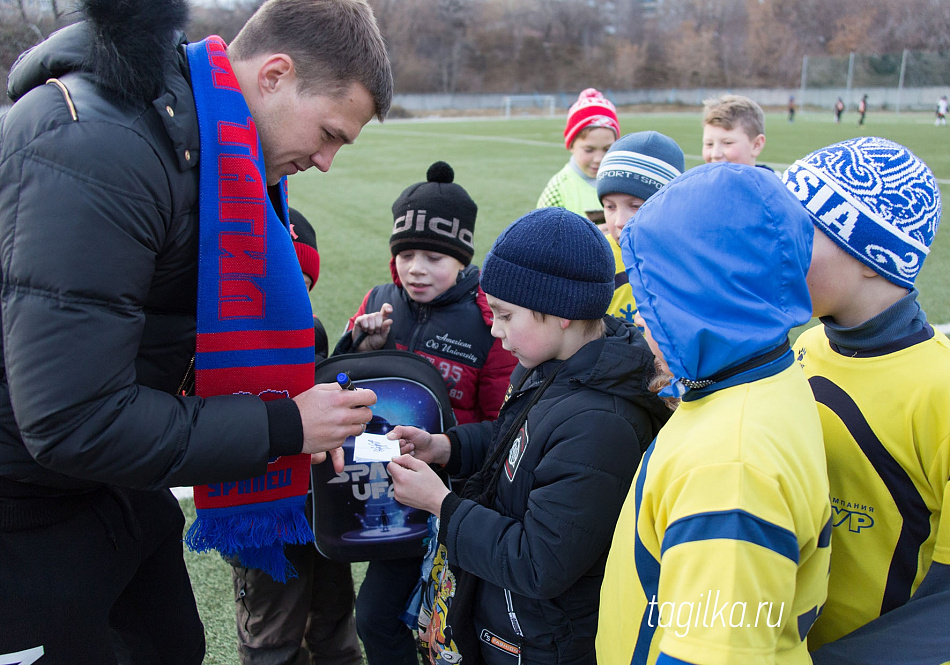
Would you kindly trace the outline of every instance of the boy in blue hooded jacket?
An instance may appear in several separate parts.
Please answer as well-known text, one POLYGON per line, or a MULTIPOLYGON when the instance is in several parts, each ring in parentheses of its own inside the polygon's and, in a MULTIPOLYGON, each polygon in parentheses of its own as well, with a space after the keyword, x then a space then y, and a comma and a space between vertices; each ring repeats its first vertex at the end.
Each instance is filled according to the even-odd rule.
POLYGON ((440 585, 440 594, 451 586, 457 595, 444 601, 449 614, 433 612, 433 623, 447 615, 448 628, 435 631, 434 663, 483 662, 492 665, 595 665, 594 642, 601 579, 613 528, 643 451, 670 414, 666 404, 647 388, 655 373, 652 354, 635 325, 605 315, 614 287, 611 253, 603 233, 587 220, 563 208, 543 208, 529 212, 504 230, 486 256, 481 281, 494 314, 492 332, 518 359, 507 398, 495 423, 467 423, 433 435, 417 428, 398 426, 386 436, 400 440, 402 455, 389 464, 397 501, 440 516, 439 542, 459 576, 450 572, 440 585), (448 491, 427 463, 444 464, 450 473, 472 474, 459 495, 448 491), (466 579, 475 598, 470 606, 460 601, 466 579), (472 612, 469 621, 451 618, 466 607, 472 612))
POLYGON ((702 165, 673 180, 641 207, 636 219, 623 230, 620 245, 646 339, 673 382, 659 393, 682 397, 681 404, 645 454, 615 529, 602 589, 596 649, 599 665, 769 663, 779 665, 811 663, 804 638, 825 600, 831 526, 827 476, 818 415, 808 384, 789 347, 788 331, 811 318, 806 278, 814 230, 806 213, 772 173, 744 165, 727 163, 702 165))

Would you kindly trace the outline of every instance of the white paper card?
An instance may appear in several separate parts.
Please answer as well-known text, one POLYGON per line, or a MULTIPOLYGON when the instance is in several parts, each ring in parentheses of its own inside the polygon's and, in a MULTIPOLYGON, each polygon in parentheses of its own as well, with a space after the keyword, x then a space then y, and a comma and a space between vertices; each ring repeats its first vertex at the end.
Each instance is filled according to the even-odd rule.
POLYGON ((375 462, 389 462, 392 458, 400 456, 399 440, 389 440, 383 435, 365 433, 355 438, 354 449, 354 462, 360 463, 375 462))

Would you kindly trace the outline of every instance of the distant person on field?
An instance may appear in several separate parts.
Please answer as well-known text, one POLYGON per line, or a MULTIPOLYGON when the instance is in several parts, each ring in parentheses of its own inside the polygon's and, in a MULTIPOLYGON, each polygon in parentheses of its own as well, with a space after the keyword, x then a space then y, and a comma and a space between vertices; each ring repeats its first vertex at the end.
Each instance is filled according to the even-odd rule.
POLYGON ((607 313, 633 322, 636 306, 628 281, 618 244, 621 231, 636 215, 641 205, 662 187, 685 170, 683 152, 674 140, 655 131, 643 131, 626 135, 613 144, 601 164, 597 180, 597 193, 603 206, 608 235, 607 239, 613 253, 615 268, 615 290, 607 313))
POLYGON ((796 111, 796 107, 795 100, 794 96, 790 96, 788 103, 788 122, 794 122, 794 119, 796 111))
POLYGON ((942 126, 947 124, 946 118, 948 109, 948 99, 946 95, 940 97, 937 103, 936 110, 935 126, 942 126))
POLYGON ((578 99, 569 111, 564 132, 565 145, 571 156, 567 164, 549 180, 537 203, 537 208, 553 206, 565 208, 582 216, 587 216, 587 211, 600 211, 601 207, 596 190, 596 178, 602 160, 607 151, 620 134, 620 128, 615 106, 598 91, 591 87, 580 93, 578 99))
POLYGON ((950 657, 950 382, 950 339, 932 327, 917 300, 916 281, 942 218, 940 191, 931 170, 905 147, 885 139, 864 136, 825 147, 794 163, 782 178, 808 211, 816 228, 808 281, 813 313, 823 323, 802 333, 794 347, 818 403, 827 457, 834 519, 828 599, 807 640, 816 664, 861 663, 865 665, 945 663, 950 657), (849 176, 860 173, 860 183, 849 176))
POLYGON ((838 97, 835 103, 834 107, 835 123, 839 124, 841 120, 841 117, 845 109, 845 105, 841 97, 838 97))
POLYGON ((658 394, 683 399, 644 455, 616 526, 603 580, 596 644, 598 665, 764 664, 803 665, 809 662, 804 636, 825 602, 832 514, 818 412, 812 394, 789 346, 788 332, 809 320, 811 311, 805 277, 811 253, 812 226, 807 214, 775 175, 741 164, 705 164, 685 172, 652 197, 622 233, 620 243, 638 309, 636 321, 672 383, 658 394))
MULTIPOLYGON (((321 555, 312 543, 285 545, 284 553, 297 572, 297 576, 280 583, 261 570, 246 567, 236 558, 228 557, 234 590, 239 662, 243 665, 296 665, 314 663, 322 665, 361 665, 362 657, 354 616, 355 593, 350 563, 331 560, 321 555)), ((290 233, 308 292, 319 277, 320 261, 314 228, 296 208, 289 208, 290 233)), ((314 316, 316 363, 327 357, 327 336, 321 321, 314 316)), ((306 514, 310 517, 312 496, 308 494, 306 514)))
MULTIPOLYGON (((479 268, 472 264, 477 206, 463 187, 454 182, 455 173, 449 164, 439 161, 429 166, 425 182, 414 183, 402 192, 392 206, 393 230, 390 239, 392 281, 369 290, 333 354, 382 349, 400 349, 414 353, 430 361, 442 374, 458 424, 496 420, 517 361, 491 334, 492 317, 486 296, 479 286, 479 268)), ((420 577, 422 556, 369 562, 356 602, 357 631, 364 644, 368 665, 406 665, 418 663, 416 644, 411 630, 400 618, 420 577)))
POLYGON ((858 124, 863 126, 868 108, 868 95, 864 94, 858 105, 857 110, 859 114, 859 119, 858 124))
POLYGON ((756 160, 766 144, 764 112, 757 102, 747 97, 738 95, 724 95, 718 98, 704 100, 703 133, 702 155, 705 163, 728 162, 757 166, 756 160))

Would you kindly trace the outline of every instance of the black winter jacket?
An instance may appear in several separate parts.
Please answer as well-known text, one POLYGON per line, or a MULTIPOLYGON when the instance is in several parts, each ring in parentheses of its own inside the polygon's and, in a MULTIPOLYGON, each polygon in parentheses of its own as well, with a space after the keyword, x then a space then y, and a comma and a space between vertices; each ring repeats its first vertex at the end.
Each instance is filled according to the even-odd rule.
MULTIPOLYGON (((496 421, 456 427, 448 432, 453 448, 448 471, 466 474, 474 470, 511 428, 550 373, 558 369, 557 376, 520 424, 518 443, 500 456, 501 473, 490 508, 450 493, 442 504, 439 540, 445 544, 449 561, 480 577, 474 614, 477 636, 490 633, 522 648, 522 663, 593 664, 600 587, 613 530, 642 454, 670 414, 667 406, 647 388, 655 373, 652 354, 641 333, 631 324, 606 316, 607 335, 589 343, 564 362, 550 361, 528 372, 519 364, 512 376, 513 390, 496 421), (522 641, 514 631, 506 593, 524 636, 522 641)), ((515 663, 515 659, 502 650, 482 642, 481 653, 489 664, 515 663)))
POLYGON ((105 483, 147 489, 214 482, 262 474, 271 455, 301 452, 302 436, 299 413, 291 399, 265 403, 254 396, 181 397, 181 386, 195 349, 198 230, 198 128, 182 38, 175 25, 162 25, 139 16, 142 40, 128 34, 121 44, 92 44, 105 35, 84 22, 65 28, 20 57, 10 75, 9 94, 16 102, 0 123, 0 311, 3 363, 0 379, 0 497, 85 490, 105 483), (123 85, 141 80, 122 68, 130 64, 152 70, 153 92, 135 99, 123 85), (156 45, 156 35, 168 36, 156 53, 122 51, 143 43, 156 45))

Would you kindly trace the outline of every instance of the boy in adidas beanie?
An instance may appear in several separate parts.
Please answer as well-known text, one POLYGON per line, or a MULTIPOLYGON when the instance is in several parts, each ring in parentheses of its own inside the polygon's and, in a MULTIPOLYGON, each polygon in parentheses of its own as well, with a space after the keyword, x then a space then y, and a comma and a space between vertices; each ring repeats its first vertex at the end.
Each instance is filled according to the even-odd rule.
POLYGON ((643 131, 626 135, 613 144, 602 161, 597 177, 597 194, 603 207, 609 242, 613 254, 615 269, 615 290, 607 313, 632 322, 636 313, 636 305, 622 260, 619 244, 620 232, 639 210, 640 206, 662 187, 685 170, 683 151, 673 139, 654 131, 643 131))
POLYGON ((620 128, 615 106, 596 89, 588 88, 581 92, 577 100, 569 110, 564 131, 564 143, 571 156, 567 164, 549 180, 537 203, 537 208, 553 206, 562 207, 583 216, 600 212, 601 207, 596 196, 596 179, 600 164, 610 146, 620 135, 620 128))
MULTIPOLYGON (((423 357, 441 371, 457 423, 479 423, 497 418, 516 361, 491 334, 491 318, 485 295, 479 287, 479 268, 472 263, 477 206, 464 188, 455 182, 455 173, 450 165, 439 160, 428 168, 425 181, 409 185, 393 202, 390 241, 392 282, 373 287, 366 295, 333 354, 382 349, 402 349, 423 357)), ((370 561, 356 601, 356 628, 363 643, 368 665, 391 665, 418 662, 414 634, 400 618, 419 579, 422 557, 370 561)))
POLYGON ((917 300, 916 281, 942 217, 939 188, 930 169, 906 147, 884 138, 860 137, 825 147, 795 162, 782 177, 787 187, 803 204, 816 228, 808 285, 814 314, 823 323, 804 332, 794 346, 819 404, 835 515, 827 602, 807 641, 815 663, 938 663, 950 656, 950 632, 932 627, 950 624, 950 340, 930 325, 917 300))
POLYGON ((670 414, 667 406, 647 387, 655 372, 652 355, 637 328, 605 314, 613 292, 613 271, 606 237, 592 222, 564 209, 550 207, 531 211, 504 229, 485 258, 481 283, 495 318, 491 331, 518 360, 507 399, 495 424, 462 425, 435 436, 417 428, 398 426, 387 437, 400 440, 401 455, 389 464, 398 501, 440 516, 439 555, 452 564, 438 593, 446 602, 435 606, 432 624, 442 628, 430 638, 432 662, 483 662, 492 665, 565 662, 596 665, 593 645, 604 560, 614 525, 642 453, 670 414), (444 464, 450 474, 471 475, 460 495, 448 491, 428 465, 444 464), (442 610, 467 593, 474 593, 472 616, 466 621, 442 610), (565 537, 571 529, 580 529, 581 537, 565 537))

